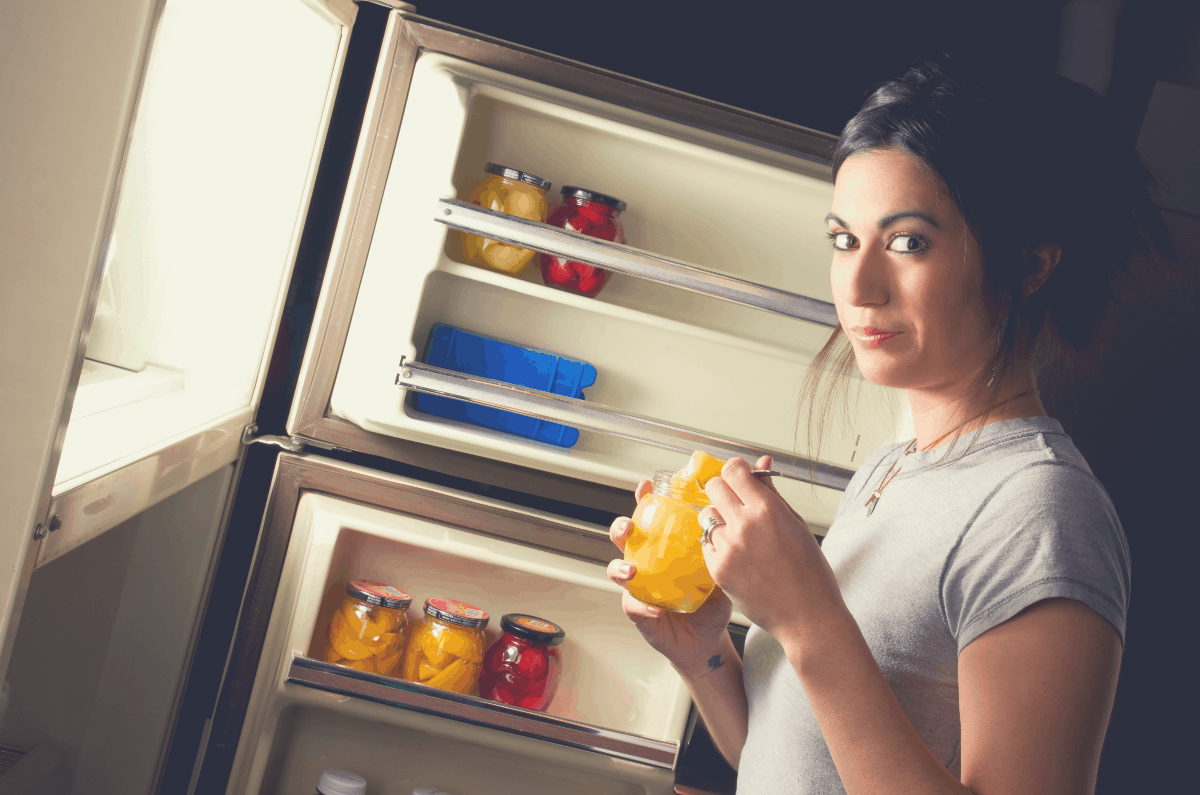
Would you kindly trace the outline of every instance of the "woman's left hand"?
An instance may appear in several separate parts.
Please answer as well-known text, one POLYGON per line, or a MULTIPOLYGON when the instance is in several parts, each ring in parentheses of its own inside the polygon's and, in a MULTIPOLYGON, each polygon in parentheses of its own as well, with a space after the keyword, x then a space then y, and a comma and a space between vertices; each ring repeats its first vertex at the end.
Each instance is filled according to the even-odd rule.
MULTIPOLYGON (((825 619, 835 617, 844 606, 835 577, 805 521, 778 493, 768 479, 758 480, 745 460, 735 457, 725 463, 720 477, 712 478, 704 488, 712 506, 700 511, 701 526, 715 512, 723 522, 711 530, 710 541, 701 548, 713 579, 750 620, 778 639, 783 632, 801 640, 813 636, 825 619)), ((773 461, 765 455, 756 462, 759 469, 769 469, 773 461)))

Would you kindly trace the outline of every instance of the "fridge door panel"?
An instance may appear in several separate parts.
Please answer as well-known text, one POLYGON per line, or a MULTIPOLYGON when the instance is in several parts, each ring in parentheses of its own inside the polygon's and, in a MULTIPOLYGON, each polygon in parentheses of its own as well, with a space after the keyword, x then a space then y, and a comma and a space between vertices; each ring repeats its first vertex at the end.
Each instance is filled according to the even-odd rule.
POLYGON ((200 779, 215 781, 225 748, 234 747, 228 793, 282 792, 282 784, 308 769, 296 752, 306 732, 332 737, 327 724, 352 724, 351 736, 366 738, 356 752, 323 757, 331 767, 371 758, 375 768, 397 759, 432 783, 456 763, 456 750, 464 744, 481 759, 497 760, 496 752, 511 752, 528 761, 524 780, 547 792, 572 767, 603 778, 668 792, 672 767, 688 718, 689 697, 679 676, 642 639, 620 609, 620 590, 603 573, 612 552, 606 529, 407 479, 311 456, 281 454, 260 544, 263 557, 241 615, 231 664, 218 704, 245 703, 242 720, 232 710, 218 715, 200 779), (409 620, 417 620, 425 598, 441 595, 474 604, 489 613, 488 642, 499 637, 499 617, 508 612, 528 612, 558 623, 566 630, 561 685, 545 715, 323 664, 327 626, 352 577, 392 583, 414 597, 409 620), (438 735, 453 741, 417 758, 381 740, 420 732, 438 735))
POLYGON ((238 410, 253 410, 263 389, 271 347, 277 327, 355 10, 347 0, 325 4, 303 0, 169 0, 164 8, 147 71, 104 268, 104 278, 88 348, 89 374, 104 368, 104 377, 82 378, 55 481, 55 494, 62 494, 154 453, 183 434, 202 434, 238 410))
POLYGON ((158 6, 154 0, 116 0, 52 13, 39 4, 6 4, 0 32, 0 103, 4 110, 4 146, 0 148, 0 213, 5 263, 0 292, 0 401, 6 416, 4 464, 0 465, 0 676, 6 668, 15 628, 36 556, 35 527, 46 519, 52 481, 61 449, 91 307, 120 169, 158 6))
MULTIPOLYGON (((796 400, 809 363, 828 335, 828 328, 619 273, 595 300, 546 287, 536 263, 516 278, 464 263, 460 233, 438 223, 438 198, 467 198, 489 160, 536 173, 556 184, 579 184, 619 196, 630 205, 624 216, 628 238, 639 248, 766 286, 829 301, 828 248, 821 222, 833 192, 828 168, 820 159, 832 139, 554 58, 439 27, 426 19, 394 16, 366 123, 289 425, 289 432, 358 450, 389 454, 389 438, 450 450, 623 491, 656 470, 678 468, 680 454, 615 436, 588 431, 568 450, 417 412, 398 374, 400 360, 421 360, 429 329, 437 322, 595 365, 599 375, 585 399, 628 413, 694 429, 780 455, 807 447, 796 400)), ((904 419, 889 392, 861 381, 859 401, 824 442, 820 461, 850 472, 877 446, 898 438, 904 419)), ((780 486, 817 529, 829 525, 841 491, 789 481, 780 486)))

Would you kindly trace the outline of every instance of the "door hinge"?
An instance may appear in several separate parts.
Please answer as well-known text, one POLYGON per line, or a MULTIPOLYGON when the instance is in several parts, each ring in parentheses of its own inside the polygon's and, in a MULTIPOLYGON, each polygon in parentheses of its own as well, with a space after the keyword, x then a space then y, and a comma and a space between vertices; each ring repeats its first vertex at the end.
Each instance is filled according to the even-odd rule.
POLYGON ((46 523, 40 523, 34 528, 33 537, 36 541, 45 538, 51 532, 53 532, 61 528, 62 524, 61 520, 57 515, 53 515, 48 519, 46 523))
POLYGON ((345 452, 349 452, 347 449, 310 439, 294 436, 268 435, 257 435, 258 427, 254 422, 243 428, 242 441, 244 445, 259 443, 277 446, 289 452, 297 453, 304 452, 306 447, 314 447, 325 450, 331 450, 345 452))

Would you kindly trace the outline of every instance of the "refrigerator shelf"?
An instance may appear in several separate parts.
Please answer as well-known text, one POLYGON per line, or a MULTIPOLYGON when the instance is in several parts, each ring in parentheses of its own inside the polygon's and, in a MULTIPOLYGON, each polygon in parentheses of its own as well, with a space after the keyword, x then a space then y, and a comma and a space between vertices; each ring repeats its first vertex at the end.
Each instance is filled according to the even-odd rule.
POLYGON ((465 202, 444 198, 439 200, 435 220, 449 227, 633 276, 684 289, 754 308, 832 328, 838 324, 835 308, 831 303, 704 269, 688 263, 624 245, 571 232, 549 225, 490 210, 465 202))
POLYGON ((537 739, 668 770, 673 767, 678 748, 676 744, 577 722, 476 697, 450 693, 421 684, 358 671, 294 654, 286 678, 288 683, 348 697, 360 699, 537 739))
POLYGON ((741 442, 711 435, 698 430, 673 425, 592 402, 544 392, 403 359, 395 381, 397 386, 420 392, 472 402, 686 453, 701 449, 720 458, 739 456, 752 462, 765 453, 773 457, 773 467, 784 477, 844 491, 854 473, 848 469, 820 462, 813 465, 806 459, 780 451, 754 447, 741 442))

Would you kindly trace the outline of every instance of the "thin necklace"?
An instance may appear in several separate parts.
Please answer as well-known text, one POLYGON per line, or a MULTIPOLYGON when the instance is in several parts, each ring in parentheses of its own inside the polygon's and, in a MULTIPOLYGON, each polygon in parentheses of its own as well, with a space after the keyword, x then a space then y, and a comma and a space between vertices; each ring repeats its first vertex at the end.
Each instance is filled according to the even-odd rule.
MULTIPOLYGON (((904 458, 916 450, 916 439, 914 439, 892 463, 881 479, 880 483, 872 492, 865 504, 868 517, 872 514, 884 489, 899 473, 902 468, 904 458)), ((920 451, 927 451, 934 447, 951 434, 964 426, 1004 405, 1035 391, 1030 389, 1013 396, 997 404, 956 426, 925 447, 920 451)))

